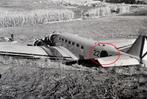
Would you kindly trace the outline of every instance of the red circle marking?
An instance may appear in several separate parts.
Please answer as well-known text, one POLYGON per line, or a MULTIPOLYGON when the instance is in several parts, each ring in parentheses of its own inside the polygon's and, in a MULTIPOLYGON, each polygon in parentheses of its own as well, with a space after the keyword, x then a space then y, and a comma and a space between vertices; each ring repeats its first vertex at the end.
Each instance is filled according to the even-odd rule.
MULTIPOLYGON (((117 58, 113 61, 109 63, 105 64, 101 64, 103 68, 104 67, 111 67, 109 66, 117 62, 120 58, 121 54, 117 47, 113 44, 111 43, 106 43, 102 42, 104 43, 100 42, 98 42, 96 43, 91 47, 89 49, 87 54, 87 58, 91 57, 92 56, 92 52, 96 46, 103 45, 107 45, 111 46, 115 48, 117 52, 117 58)), ((98 65, 100 65, 94 60, 91 61, 93 62, 98 65)))

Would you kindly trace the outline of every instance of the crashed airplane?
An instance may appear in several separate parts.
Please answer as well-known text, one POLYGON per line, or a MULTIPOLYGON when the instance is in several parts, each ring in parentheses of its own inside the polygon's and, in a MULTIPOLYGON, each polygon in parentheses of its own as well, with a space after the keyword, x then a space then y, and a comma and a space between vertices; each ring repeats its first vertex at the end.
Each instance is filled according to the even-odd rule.
POLYGON ((65 65, 66 64, 73 64, 78 63, 80 64, 88 62, 86 61, 90 61, 93 63, 103 67, 124 66, 128 66, 137 65, 141 64, 147 66, 147 34, 144 30, 144 33, 140 33, 140 34, 137 39, 128 41, 115 40, 113 41, 96 41, 89 39, 84 38, 77 35, 67 33, 55 33, 51 34, 43 39, 38 40, 33 43, 35 44, 31 46, 29 45, 24 45, 17 43, 12 43, 15 41, 7 42, 0 42, 0 55, 5 55, 17 57, 32 58, 45 58, 53 60, 60 60, 60 59, 64 60, 65 65))

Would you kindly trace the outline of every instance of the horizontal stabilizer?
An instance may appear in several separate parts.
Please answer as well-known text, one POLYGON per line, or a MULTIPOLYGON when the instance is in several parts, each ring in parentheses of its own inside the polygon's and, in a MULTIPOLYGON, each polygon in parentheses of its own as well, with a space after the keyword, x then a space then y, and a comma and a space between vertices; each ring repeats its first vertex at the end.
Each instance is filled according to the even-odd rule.
POLYGON ((139 65, 140 63, 139 62, 136 58, 126 55, 120 55, 120 58, 119 56, 115 56, 100 58, 96 59, 101 65, 103 67, 108 67, 121 66, 126 66, 135 65, 139 65))

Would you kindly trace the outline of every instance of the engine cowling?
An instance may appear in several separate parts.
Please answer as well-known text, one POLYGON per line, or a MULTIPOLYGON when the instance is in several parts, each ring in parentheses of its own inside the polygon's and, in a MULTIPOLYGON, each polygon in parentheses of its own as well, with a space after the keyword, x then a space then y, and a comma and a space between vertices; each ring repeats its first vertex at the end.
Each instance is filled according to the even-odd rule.
POLYGON ((56 44, 56 40, 55 40, 58 35, 59 37, 59 33, 53 33, 55 34, 50 34, 48 37, 48 39, 50 43, 51 46, 55 46, 56 44))
POLYGON ((38 39, 40 40, 36 40, 34 43, 34 46, 43 46, 44 45, 44 41, 42 39, 38 39))
POLYGON ((58 34, 57 33, 55 34, 50 34, 50 35, 43 38, 44 39, 39 39, 34 42, 34 46, 45 46, 43 45, 55 46, 55 38, 56 38, 58 34))

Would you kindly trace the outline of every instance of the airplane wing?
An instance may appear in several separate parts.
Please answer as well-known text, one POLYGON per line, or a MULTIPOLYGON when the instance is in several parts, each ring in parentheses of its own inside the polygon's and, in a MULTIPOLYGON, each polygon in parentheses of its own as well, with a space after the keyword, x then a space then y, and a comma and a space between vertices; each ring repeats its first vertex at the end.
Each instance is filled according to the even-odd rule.
POLYGON ((48 55, 42 48, 35 46, 26 46, 16 43, 18 44, 16 44, 9 42, 1 42, 0 45, 0 55, 4 55, 15 56, 30 57, 34 58, 37 57, 35 58, 40 57, 48 57, 48 55))
POLYGON ((57 47, 53 46, 55 47, 43 46, 29 46, 16 43, 8 42, 1 42, 0 45, 0 55, 14 56, 16 57, 31 58, 44 58, 55 59, 59 59, 62 58, 60 59, 74 60, 78 58, 75 56, 69 51, 65 48, 60 46, 57 47))
POLYGON ((135 56, 125 55, 121 55, 119 56, 114 56, 106 57, 95 59, 96 60, 97 60, 99 64, 103 67, 107 67, 122 66, 128 66, 139 65, 140 64, 139 59, 138 60, 135 56))

